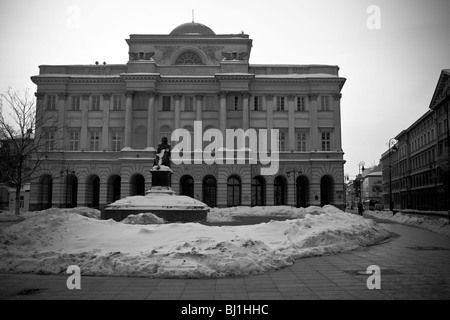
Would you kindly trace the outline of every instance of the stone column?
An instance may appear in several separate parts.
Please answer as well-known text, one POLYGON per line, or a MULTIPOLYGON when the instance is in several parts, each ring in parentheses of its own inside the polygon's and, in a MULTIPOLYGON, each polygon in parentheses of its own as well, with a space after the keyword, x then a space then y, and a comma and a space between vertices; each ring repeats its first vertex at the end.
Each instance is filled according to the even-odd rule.
POLYGON ((155 131, 155 92, 151 91, 148 91, 148 111, 147 132, 147 148, 150 149, 154 149, 155 131))
POLYGON ((127 148, 131 148, 132 127, 132 107, 133 91, 127 91, 126 94, 126 100, 125 121, 125 143, 124 147, 127 148))
POLYGON ((341 130, 341 121, 340 102, 342 94, 338 93, 334 94, 333 93, 334 106, 333 104, 334 120, 334 149, 338 151, 342 151, 341 130))
POLYGON ((204 95, 201 93, 199 93, 195 95, 196 103, 196 119, 197 121, 201 121, 202 119, 202 115, 203 97, 204 95))
POLYGON ((220 98, 219 115, 219 129, 222 133, 224 137, 226 136, 227 118, 226 99, 227 101, 227 92, 222 91, 220 94, 220 98))
POLYGON ((288 98, 288 136, 289 150, 294 152, 295 148, 295 109, 294 100, 295 96, 293 95, 289 95, 288 98))
POLYGON ((104 93, 103 96, 102 106, 103 112, 102 133, 102 149, 104 150, 108 150, 109 148, 109 117, 111 104, 112 100, 111 97, 112 93, 104 93))
POLYGON ((87 127, 88 123, 89 101, 90 94, 88 93, 87 93, 82 95, 81 110, 81 122, 80 143, 80 149, 83 150, 87 150, 88 141, 88 129, 87 127))
POLYGON ((65 123, 66 119, 66 110, 67 106, 68 94, 66 93, 59 93, 58 96, 58 119, 57 128, 58 138, 57 136, 58 141, 57 145, 59 150, 65 150, 66 148, 66 127, 65 123))
POLYGON ((310 132, 311 150, 313 151, 317 151, 321 150, 319 135, 318 124, 318 94, 316 93, 312 93, 309 95, 310 103, 310 132))
POLYGON ((243 99, 243 120, 242 127, 244 131, 248 130, 249 128, 249 94, 248 92, 244 92, 242 93, 243 99))
POLYGON ((176 93, 174 96, 175 100, 174 119, 174 126, 173 130, 179 129, 180 127, 180 119, 181 97, 182 97, 181 93, 176 93))

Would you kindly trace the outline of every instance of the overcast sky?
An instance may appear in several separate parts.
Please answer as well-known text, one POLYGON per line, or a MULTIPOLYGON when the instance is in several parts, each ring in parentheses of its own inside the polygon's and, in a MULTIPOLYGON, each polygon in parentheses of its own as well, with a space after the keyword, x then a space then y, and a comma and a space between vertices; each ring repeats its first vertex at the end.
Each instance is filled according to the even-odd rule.
POLYGON ((16 90, 29 89, 35 93, 36 87, 29 78, 39 73, 38 66, 44 64, 92 64, 96 61, 123 64, 128 61, 128 49, 125 40, 131 34, 168 34, 178 25, 191 21, 192 9, 195 9, 195 21, 207 25, 217 34, 239 33, 243 31, 254 40, 250 59, 250 64, 328 64, 340 66, 340 75, 347 79, 341 94, 342 138, 346 162, 344 171, 352 178, 358 173, 358 163, 363 160, 367 167, 378 163, 382 153, 387 150, 387 142, 409 126, 428 110, 441 70, 450 67, 450 0, 317 0, 313 1, 287 0, 238 0, 145 1, 131 0, 96 1, 58 0, 0 0, 0 71, 0 91, 4 92, 10 86, 16 90), (379 21, 372 6, 379 8, 379 21))

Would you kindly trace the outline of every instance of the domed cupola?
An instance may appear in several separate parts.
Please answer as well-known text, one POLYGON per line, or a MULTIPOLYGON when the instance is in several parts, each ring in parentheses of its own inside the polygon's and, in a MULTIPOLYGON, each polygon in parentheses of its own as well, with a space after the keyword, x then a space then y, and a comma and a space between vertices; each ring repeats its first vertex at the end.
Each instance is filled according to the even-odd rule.
POLYGON ((188 22, 190 23, 185 23, 173 29, 170 35, 215 35, 215 34, 212 29, 202 24, 193 22, 188 22))

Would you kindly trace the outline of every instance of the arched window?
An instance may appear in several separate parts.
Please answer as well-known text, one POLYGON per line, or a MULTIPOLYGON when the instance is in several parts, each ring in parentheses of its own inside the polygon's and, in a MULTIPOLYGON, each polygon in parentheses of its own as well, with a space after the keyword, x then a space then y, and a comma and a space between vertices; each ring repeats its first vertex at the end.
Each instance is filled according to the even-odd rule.
POLYGON ((307 177, 302 175, 297 178, 296 183, 296 206, 299 207, 307 207, 308 205, 308 201, 309 185, 307 177))
POLYGON ((274 205, 285 205, 286 203, 286 181, 283 177, 279 176, 275 178, 274 183, 274 205))
POLYGON ((130 180, 130 194, 131 196, 140 195, 144 196, 145 194, 145 178, 140 174, 136 174, 132 176, 130 180))
POLYGON ((239 206, 241 205, 241 182, 238 176, 232 176, 228 178, 227 185, 227 205, 228 207, 239 206))
POLYGON ((160 141, 162 137, 167 137, 170 145, 172 130, 169 126, 167 126, 165 125, 160 128, 160 137, 159 141, 160 141))
POLYGON ((121 191, 121 177, 117 175, 113 175, 109 177, 107 187, 107 203, 111 203, 116 201, 120 199, 121 191))
POLYGON ((202 60, 198 54, 193 51, 185 51, 178 56, 175 62, 175 64, 180 65, 186 65, 203 64, 202 61, 202 60))
POLYGON ((100 183, 100 178, 96 175, 92 175, 87 179, 86 184, 86 206, 89 207, 94 208, 98 208, 99 206, 100 183))
POLYGON ((38 204, 39 209, 47 209, 52 207, 52 196, 53 180, 51 176, 47 174, 44 175, 39 178, 39 206, 38 204))
POLYGON ((326 175, 321 178, 320 186, 321 194, 321 206, 328 205, 326 204, 330 204, 334 201, 333 200, 334 183, 332 177, 328 175, 326 175))
POLYGON ((265 182, 263 177, 259 176, 253 178, 251 188, 251 205, 254 206, 264 206, 265 204, 265 182))
POLYGON ((194 179, 189 175, 185 175, 181 177, 180 182, 180 194, 183 195, 188 196, 192 198, 194 198, 194 179))
POLYGON ((216 202, 217 196, 217 184, 216 179, 212 176, 206 176, 203 180, 203 202, 206 204, 210 207, 215 207, 217 204, 217 200, 216 202))

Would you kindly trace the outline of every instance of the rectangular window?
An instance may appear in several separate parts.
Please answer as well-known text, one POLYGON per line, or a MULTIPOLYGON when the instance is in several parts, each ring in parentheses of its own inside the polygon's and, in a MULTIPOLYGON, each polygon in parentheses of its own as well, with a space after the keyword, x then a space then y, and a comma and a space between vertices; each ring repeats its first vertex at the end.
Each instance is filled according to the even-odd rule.
POLYGON ((141 94, 136 94, 133 100, 133 109, 138 110, 145 110, 146 108, 146 96, 141 94))
POLYGON ((81 98, 80 96, 72 96, 71 101, 72 99, 71 109, 74 111, 78 111, 80 110, 81 98))
POLYGON ((122 132, 118 131, 116 131, 112 133, 112 150, 115 151, 120 151, 122 148, 122 132))
POLYGON ((116 110, 121 110, 122 108, 122 97, 119 95, 114 95, 113 98, 113 110, 118 111, 116 110))
POLYGON ((282 131, 279 131, 279 151, 286 151, 286 132, 282 131))
POLYGON ((24 208, 24 196, 20 196, 20 208, 24 208))
POLYGON ((276 100, 277 102, 277 109, 275 110, 280 111, 284 111, 285 109, 285 97, 277 96, 276 100))
POLYGON ((205 108, 208 112, 209 111, 215 110, 214 104, 215 100, 214 101, 214 96, 206 96, 205 99, 206 99, 205 104, 205 108))
POLYGON ((92 98, 92 105, 91 110, 94 111, 99 111, 100 109, 100 96, 98 95, 93 95, 92 98))
POLYGON ((305 97, 297 97, 297 111, 305 111, 306 109, 305 101, 305 97))
POLYGON ((300 152, 304 152, 308 151, 305 149, 307 148, 306 145, 307 141, 306 140, 306 133, 304 132, 298 132, 297 135, 297 150, 300 152))
POLYGON ((329 132, 323 132, 321 133, 322 147, 322 151, 331 151, 331 133, 329 132))
POLYGON ((56 96, 54 95, 49 95, 47 98, 47 110, 56 110, 56 96))
POLYGON ((162 99, 162 111, 171 111, 171 97, 169 96, 163 96, 162 99))
POLYGON ((262 97, 260 96, 255 96, 254 99, 254 109, 255 111, 262 110, 262 97))
POLYGON ((93 151, 99 151, 100 143, 100 132, 98 131, 91 131, 90 136, 90 150, 93 151))
POLYGON ((330 105, 329 96, 322 96, 321 99, 321 110, 324 111, 329 111, 330 109, 330 105))
POLYGON ((230 96, 229 101, 229 110, 239 110, 240 108, 240 101, 239 96, 230 96))
POLYGON ((185 111, 194 111, 194 100, 192 96, 186 96, 184 97, 185 111))
POLYGON ((51 130, 50 130, 46 132, 46 149, 47 151, 51 151, 54 150, 55 146, 55 131, 51 130))
POLYGON ((79 132, 73 131, 71 132, 69 132, 69 151, 78 151, 79 149, 79 132))

